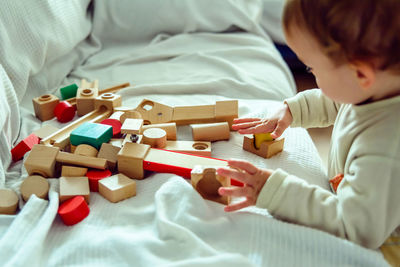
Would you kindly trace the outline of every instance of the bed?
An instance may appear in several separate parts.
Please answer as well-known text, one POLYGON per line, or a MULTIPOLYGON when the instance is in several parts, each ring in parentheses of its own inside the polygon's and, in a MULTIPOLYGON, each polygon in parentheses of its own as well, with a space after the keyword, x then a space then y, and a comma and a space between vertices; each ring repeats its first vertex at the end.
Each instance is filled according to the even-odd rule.
MULTIPOLYGON (((213 104, 216 100, 239 99, 239 116, 265 116, 284 99, 295 94, 295 83, 290 71, 275 47, 270 35, 279 35, 270 14, 278 14, 283 4, 279 1, 235 0, 191 0, 101 1, 97 0, 45 1, 6 1, 0 11, 0 102, 1 144, 0 186, 19 191, 19 187, 27 175, 22 161, 12 163, 10 151, 13 146, 43 124, 33 115, 32 98, 48 93, 59 95, 59 88, 84 79, 99 79, 100 89, 127 82, 132 85, 119 92, 122 97, 124 106, 136 107, 144 98, 172 106, 213 104)), ((21 200, 18 215, 0 215, 0 261, 2 266, 275 266, 386 266, 385 260, 378 251, 369 250, 326 233, 275 219, 267 211, 251 207, 232 213, 225 213, 221 204, 205 200, 193 189, 188 180, 172 174, 152 173, 142 180, 137 180, 137 196, 112 204, 97 193, 91 193, 90 214, 86 219, 73 226, 65 226, 57 215, 58 202, 58 179, 49 179, 51 186, 48 201, 32 196, 26 203, 21 200)), ((230 141, 219 141, 212 144, 212 156, 220 159, 239 158, 248 160, 260 167, 279 168, 294 173, 310 182, 327 188, 326 175, 317 151, 305 129, 291 128, 285 132, 286 143, 283 152, 267 160, 242 150, 243 136, 231 131, 230 141)), ((191 140, 190 129, 186 126, 179 126, 178 140, 191 140)), ((61 127, 65 126, 54 119, 43 123, 61 127)))

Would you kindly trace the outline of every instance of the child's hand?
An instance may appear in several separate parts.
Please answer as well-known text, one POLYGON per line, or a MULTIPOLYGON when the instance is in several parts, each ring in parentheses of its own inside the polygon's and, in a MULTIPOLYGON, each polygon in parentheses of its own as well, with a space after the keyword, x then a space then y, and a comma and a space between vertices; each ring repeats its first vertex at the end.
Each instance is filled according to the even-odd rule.
POLYGON ((246 197, 246 200, 241 202, 226 206, 224 209, 227 212, 235 211, 252 205, 255 205, 259 194, 265 183, 269 177, 271 175, 272 171, 265 169, 258 168, 249 162, 241 160, 228 160, 228 165, 232 168, 218 168, 217 173, 222 176, 229 177, 235 179, 244 183, 244 187, 219 187, 218 193, 223 196, 246 197))
POLYGON ((293 120, 290 110, 287 104, 283 104, 269 119, 249 118, 242 118, 234 119, 232 127, 233 130, 237 130, 241 134, 271 133, 271 138, 277 138, 282 135, 283 132, 289 127, 293 120))

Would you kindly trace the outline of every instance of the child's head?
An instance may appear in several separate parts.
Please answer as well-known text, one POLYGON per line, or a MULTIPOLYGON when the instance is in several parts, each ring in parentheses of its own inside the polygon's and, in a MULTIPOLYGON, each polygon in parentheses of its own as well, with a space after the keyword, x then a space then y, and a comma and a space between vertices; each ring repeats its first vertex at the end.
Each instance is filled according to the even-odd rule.
MULTIPOLYGON (((400 74, 400 0, 287 0, 284 11, 283 23, 288 43, 307 66, 312 55, 319 61, 323 60, 328 61, 323 63, 331 63, 330 70, 345 72, 350 70, 354 67, 361 66, 361 72, 355 75, 368 75, 368 68, 364 74, 363 67, 370 67, 369 71, 389 71, 396 74, 400 74), (303 49, 306 44, 306 50, 303 49)), ((368 93, 363 90, 364 95, 359 95, 352 99, 340 99, 340 97, 330 96, 335 100, 351 103, 358 103, 369 98, 368 93)), ((312 65, 312 57, 310 67, 314 69, 313 73, 320 82, 324 82, 318 74, 318 69, 312 65)), ((348 83, 346 87, 355 86, 348 83)), ((323 85, 319 84, 322 90, 323 85)))

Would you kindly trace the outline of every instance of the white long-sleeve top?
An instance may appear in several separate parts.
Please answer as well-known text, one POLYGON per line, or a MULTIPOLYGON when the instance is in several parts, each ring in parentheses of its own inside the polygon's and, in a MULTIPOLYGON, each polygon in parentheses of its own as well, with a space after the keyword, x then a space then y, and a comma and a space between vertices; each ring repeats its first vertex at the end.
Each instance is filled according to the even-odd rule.
POLYGON ((328 177, 332 178, 341 173, 345 175, 337 189, 337 193, 309 184, 302 179, 278 169, 269 177, 258 197, 256 206, 267 209, 274 216, 293 222, 320 229, 370 248, 378 248, 400 225, 400 96, 362 105, 342 104, 337 104, 322 94, 320 90, 312 89, 298 94, 294 97, 286 100, 293 116, 293 121, 291 127, 312 127, 334 125, 331 142, 328 167, 328 177))

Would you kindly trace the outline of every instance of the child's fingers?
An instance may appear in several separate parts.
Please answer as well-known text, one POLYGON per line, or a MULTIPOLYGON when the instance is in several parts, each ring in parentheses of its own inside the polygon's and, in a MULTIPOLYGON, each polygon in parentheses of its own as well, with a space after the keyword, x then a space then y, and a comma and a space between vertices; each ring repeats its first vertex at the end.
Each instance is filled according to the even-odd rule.
MULTIPOLYGON (((248 127, 250 128, 240 129, 239 128, 238 133, 241 134, 254 134, 255 128, 256 127, 248 127)), ((232 128, 234 129, 233 126, 232 128)))
POLYGON ((243 197, 251 196, 255 193, 253 193, 254 189, 250 187, 246 186, 242 187, 221 187, 218 189, 218 193, 222 196, 243 197))
POLYGON ((286 129, 288 127, 285 124, 280 121, 279 121, 276 128, 275 129, 271 134, 271 137, 276 138, 280 137, 286 129))
POLYGON ((244 200, 244 201, 229 205, 224 208, 224 211, 229 212, 235 211, 249 206, 252 205, 251 201, 248 199, 244 200))
POLYGON ((244 160, 234 159, 229 159, 228 161, 228 165, 231 167, 240 169, 246 171, 248 174, 253 175, 257 173, 258 172, 258 168, 249 162, 244 160))
POLYGON ((248 122, 259 121, 262 119, 258 118, 235 118, 233 121, 234 124, 243 123, 248 122))
POLYGON ((229 177, 242 182, 246 184, 250 182, 251 182, 251 177, 245 172, 232 169, 228 168, 218 168, 217 171, 218 174, 225 177, 229 177))
POLYGON ((251 127, 253 127, 261 123, 259 122, 261 121, 255 121, 251 122, 247 122, 234 124, 232 125, 232 129, 235 130, 245 129, 251 127))

